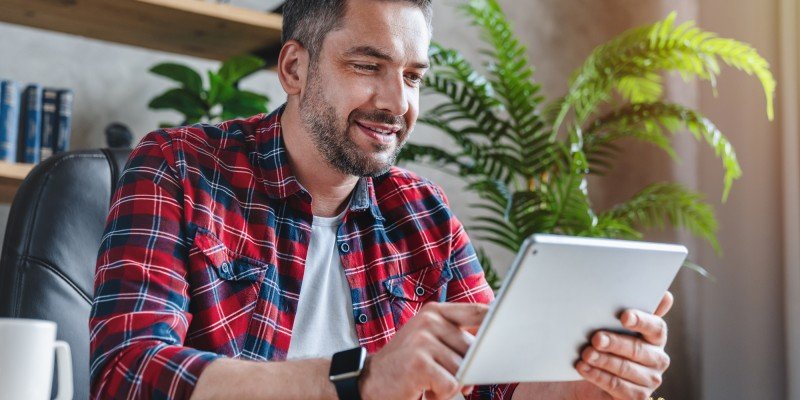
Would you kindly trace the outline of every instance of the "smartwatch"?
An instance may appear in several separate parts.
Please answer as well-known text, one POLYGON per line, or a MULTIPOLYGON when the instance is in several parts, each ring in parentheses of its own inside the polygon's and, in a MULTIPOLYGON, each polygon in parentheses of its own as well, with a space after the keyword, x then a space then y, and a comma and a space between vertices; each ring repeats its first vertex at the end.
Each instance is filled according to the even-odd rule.
POLYGON ((358 379, 364 367, 367 354, 366 348, 361 347, 354 348, 335 353, 332 358, 329 374, 329 378, 336 388, 337 393, 339 400, 361 400, 358 385, 358 379))

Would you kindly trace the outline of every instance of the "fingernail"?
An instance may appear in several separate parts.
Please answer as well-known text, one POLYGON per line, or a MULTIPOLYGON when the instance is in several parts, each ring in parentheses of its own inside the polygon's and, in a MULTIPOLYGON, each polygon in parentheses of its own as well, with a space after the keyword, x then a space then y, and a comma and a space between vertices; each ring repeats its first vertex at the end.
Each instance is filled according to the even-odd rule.
POLYGON ((633 312, 628 312, 627 321, 627 326, 631 327, 635 327, 637 325, 638 321, 638 316, 633 312))
POLYGON ((602 334, 602 332, 599 336, 599 346, 600 348, 604 348, 608 346, 610 341, 608 336, 606 334, 602 334))
POLYGON ((588 361, 591 363, 592 363, 596 362, 599 358, 599 353, 594 351, 593 350, 590 354, 588 361))
POLYGON ((580 367, 583 372, 589 372, 591 368, 588 364, 582 364, 581 367, 580 367))

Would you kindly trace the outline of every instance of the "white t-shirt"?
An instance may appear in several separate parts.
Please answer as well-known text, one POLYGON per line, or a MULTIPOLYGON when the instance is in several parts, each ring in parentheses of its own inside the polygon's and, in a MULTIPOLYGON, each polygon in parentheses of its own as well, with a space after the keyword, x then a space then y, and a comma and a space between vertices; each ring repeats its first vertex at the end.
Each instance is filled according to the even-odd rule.
POLYGON ((312 230, 295 319, 287 359, 300 359, 332 356, 336 352, 360 346, 356 333, 349 287, 336 245, 337 231, 345 212, 335 217, 313 217, 312 230))

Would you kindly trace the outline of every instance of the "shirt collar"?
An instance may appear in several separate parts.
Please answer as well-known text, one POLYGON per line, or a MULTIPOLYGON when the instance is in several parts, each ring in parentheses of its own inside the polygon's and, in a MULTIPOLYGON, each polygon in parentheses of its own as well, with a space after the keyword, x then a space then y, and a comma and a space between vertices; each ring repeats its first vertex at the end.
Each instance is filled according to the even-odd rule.
MULTIPOLYGON (((285 103, 277 109, 264 117, 259 123, 255 133, 257 149, 257 158, 266 191, 271 198, 282 199, 298 193, 310 200, 310 196, 293 174, 288 161, 288 154, 285 147, 282 134, 281 117, 285 109, 285 103)), ((372 215, 377 219, 384 220, 378 208, 373 179, 369 177, 361 177, 355 186, 350 205, 350 211, 355 212, 370 210, 372 215)))

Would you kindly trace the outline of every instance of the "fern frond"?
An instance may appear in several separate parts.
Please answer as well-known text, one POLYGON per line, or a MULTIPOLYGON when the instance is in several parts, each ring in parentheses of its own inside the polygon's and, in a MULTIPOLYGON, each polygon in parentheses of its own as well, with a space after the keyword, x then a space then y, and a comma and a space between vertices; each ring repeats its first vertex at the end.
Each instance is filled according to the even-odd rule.
POLYGON ((755 75, 761 83, 763 88, 767 103, 767 111, 769 120, 774 120, 774 96, 777 84, 769 68, 769 64, 754 48, 747 44, 731 39, 714 37, 704 42, 702 47, 709 53, 717 54, 725 63, 750 75, 755 75))
POLYGON ((501 285, 501 279, 492 266, 491 260, 488 256, 483 248, 479 247, 476 250, 476 254, 479 262, 484 272, 484 276, 486 281, 493 291, 499 290, 501 285))
POLYGON ((626 221, 615 218, 609 215, 602 215, 598 215, 598 223, 587 231, 581 232, 578 236, 585 236, 611 238, 621 239, 636 240, 641 239, 643 236, 641 232, 636 229, 626 221))
POLYGON ((646 72, 641 76, 622 76, 616 84, 616 88, 623 98, 635 104, 640 103, 654 102, 660 99, 663 93, 662 77, 658 73, 652 72, 646 72))
MULTIPOLYGON (((489 46, 483 53, 490 57, 487 67, 492 85, 508 116, 511 129, 508 136, 518 149, 519 158, 523 160, 539 159, 547 159, 550 154, 536 153, 533 149, 541 150, 550 138, 549 132, 538 110, 544 99, 540 94, 541 86, 532 80, 533 70, 526 54, 527 49, 517 39, 497 0, 471 0, 463 7, 472 18, 472 24, 480 29, 482 38, 489 46)), ((535 175, 537 168, 522 168, 528 177, 535 175)))
POLYGON ((472 140, 469 136, 472 131, 468 128, 458 129, 446 122, 441 121, 434 117, 428 116, 419 118, 419 122, 435 127, 454 139, 459 146, 461 163, 467 167, 460 170, 463 177, 476 175, 508 182, 513 179, 520 165, 520 160, 514 156, 515 152, 508 145, 501 142, 494 142, 486 141, 482 143, 472 140))
POLYGON ((504 215, 507 208, 512 200, 512 194, 509 188, 502 182, 498 180, 488 179, 480 179, 469 183, 466 189, 476 191, 481 198, 488 201, 496 207, 500 215, 504 215))
POLYGON ((585 136, 585 148, 588 155, 614 141, 626 137, 631 137, 651 143, 663 149, 672 156, 676 157, 666 133, 675 134, 683 127, 689 130, 697 140, 703 140, 714 149, 716 155, 721 159, 725 174, 722 201, 726 201, 734 180, 741 177, 742 171, 731 143, 711 121, 696 111, 678 104, 660 102, 629 105, 597 119, 587 126, 585 136))
POLYGON ((425 76, 425 81, 422 87, 424 92, 433 92, 446 96, 450 101, 440 105, 430 111, 427 115, 449 123, 460 121, 468 123, 472 128, 472 133, 488 137, 493 141, 504 136, 509 128, 507 123, 496 114, 503 107, 495 97, 491 83, 478 73, 474 69, 457 51, 445 48, 436 43, 432 43, 429 53, 432 68, 431 72, 425 76))
POLYGON ((545 185, 546 189, 544 194, 549 197, 548 202, 553 204, 552 217, 553 223, 553 233, 574 234, 589 230, 597 223, 597 219, 590 205, 588 194, 588 184, 586 180, 586 174, 588 162, 582 150, 578 139, 573 137, 571 148, 560 150, 567 156, 559 158, 561 162, 560 171, 552 176, 545 185))
POLYGON ((396 161, 401 164, 410 162, 431 164, 436 166, 453 175, 461 176, 466 175, 471 168, 471 166, 463 163, 459 160, 457 155, 452 154, 445 150, 434 146, 421 145, 412 143, 406 143, 398 156, 396 161), (449 170, 448 167, 455 167, 455 170, 449 170))
POLYGON ((720 73, 719 58, 732 67, 756 76, 763 86, 767 101, 768 118, 773 119, 773 101, 776 84, 767 61, 748 45, 731 39, 718 38, 715 34, 700 30, 691 21, 675 26, 676 13, 672 13, 664 20, 651 25, 631 30, 595 49, 581 68, 576 71, 571 80, 568 94, 554 122, 553 131, 557 132, 570 110, 574 108, 577 123, 582 124, 588 116, 595 112, 599 103, 610 97, 612 89, 616 89, 623 97, 634 102, 643 101, 653 101, 656 93, 662 90, 659 72, 664 71, 678 71, 684 78, 697 77, 711 82, 712 86, 716 86, 716 76, 720 73))
POLYGON ((664 228, 664 220, 676 227, 686 228, 692 233, 707 240, 713 247, 717 253, 722 253, 716 237, 718 227, 712 207, 705 202, 701 194, 693 192, 678 184, 661 183, 649 186, 627 201, 600 215, 600 219, 610 218, 631 226, 640 226, 644 228, 664 228))

